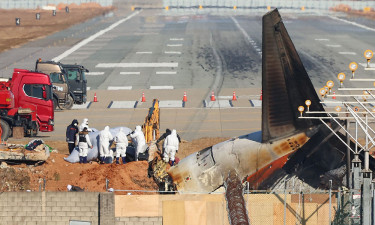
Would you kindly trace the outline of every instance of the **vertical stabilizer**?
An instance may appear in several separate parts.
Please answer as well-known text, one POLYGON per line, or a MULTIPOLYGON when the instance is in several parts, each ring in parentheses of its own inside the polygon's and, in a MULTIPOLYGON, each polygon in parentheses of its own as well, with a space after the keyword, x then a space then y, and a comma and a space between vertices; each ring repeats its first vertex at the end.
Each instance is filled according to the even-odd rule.
POLYGON ((277 8, 263 16, 263 37, 262 49, 263 53, 262 60, 262 88, 263 92, 262 111, 262 142, 272 141, 307 129, 320 123, 318 120, 298 119, 299 113, 297 109, 300 104, 306 108, 304 101, 308 99, 312 102, 309 110, 316 111, 324 111, 319 99, 308 75, 289 36, 277 8))

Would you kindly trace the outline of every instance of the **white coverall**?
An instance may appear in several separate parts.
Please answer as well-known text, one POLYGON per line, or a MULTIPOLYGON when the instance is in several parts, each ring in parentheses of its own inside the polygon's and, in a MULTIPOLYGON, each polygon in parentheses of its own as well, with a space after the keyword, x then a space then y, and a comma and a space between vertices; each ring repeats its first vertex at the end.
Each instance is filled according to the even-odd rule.
POLYGON ((109 150, 110 144, 110 140, 114 139, 113 138, 113 137, 109 130, 109 126, 107 126, 100 132, 99 137, 100 147, 99 149, 100 157, 107 157, 111 156, 112 157, 109 150))
POLYGON ((165 141, 164 142, 164 156, 163 158, 165 162, 169 162, 169 158, 172 161, 174 161, 176 152, 178 150, 179 146, 179 139, 178 141, 176 130, 172 130, 172 133, 166 137, 165 141))
POLYGON ((128 145, 128 141, 127 137, 123 131, 123 130, 121 127, 120 130, 118 134, 117 134, 115 138, 116 146, 116 158, 122 157, 126 157, 126 148, 128 145))
POLYGON ((82 123, 80 124, 79 128, 79 132, 83 130, 85 126, 86 128, 87 126, 88 131, 91 132, 92 132, 92 129, 89 128, 88 123, 88 119, 86 118, 84 118, 82 123))
POLYGON ((142 131, 141 126, 137 125, 135 130, 133 134, 130 134, 131 138, 135 139, 136 145, 136 154, 135 152, 136 161, 138 161, 138 157, 139 153, 143 153, 145 152, 147 148, 145 140, 145 137, 142 131))
POLYGON ((88 153, 88 148, 90 147, 91 149, 92 145, 88 134, 84 134, 84 136, 86 140, 86 142, 81 141, 80 136, 81 135, 83 134, 80 134, 81 132, 78 135, 78 142, 79 152, 79 156, 83 157, 87 157, 88 153))

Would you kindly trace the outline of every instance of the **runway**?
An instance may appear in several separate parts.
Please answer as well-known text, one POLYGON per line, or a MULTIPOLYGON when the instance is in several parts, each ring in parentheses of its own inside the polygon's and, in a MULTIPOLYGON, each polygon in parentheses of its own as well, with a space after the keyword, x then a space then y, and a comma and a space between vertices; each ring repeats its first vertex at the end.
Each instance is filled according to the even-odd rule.
MULTIPOLYGON (((127 126, 133 129, 135 125, 142 124, 153 99, 158 98, 161 104, 161 131, 167 128, 176 129, 183 139, 190 140, 201 137, 232 137, 260 130, 261 110, 260 96, 261 92, 262 23, 261 19, 264 12, 245 10, 206 10, 190 9, 182 10, 142 9, 137 11, 122 10, 106 16, 102 16, 0 54, 0 76, 10 77, 13 68, 34 69, 37 58, 45 60, 55 59, 65 63, 75 63, 83 65, 91 71, 86 74, 89 88, 88 103, 82 106, 74 106, 74 110, 55 112, 55 131, 51 133, 40 133, 42 139, 65 140, 65 127, 75 118, 81 120, 86 117, 90 119, 90 126, 101 130, 106 126, 127 126), (182 103, 183 93, 187 92, 188 102, 182 103), (141 102, 142 92, 146 95, 147 102, 141 102), (99 102, 91 102, 96 92, 99 102), (211 102, 212 91, 218 101, 211 102), (232 101, 234 91, 238 97, 237 101, 232 101)), ((349 63, 353 61, 359 63, 359 68, 356 72, 356 77, 371 78, 375 72, 364 70, 365 64, 363 53, 367 48, 373 50, 375 27, 363 19, 358 21, 335 13, 318 14, 314 12, 286 12, 280 11, 285 25, 312 81, 317 90, 324 86, 328 80, 334 80, 337 89, 337 74, 344 71, 350 78, 349 63)), ((344 81, 344 87, 362 87, 369 83, 351 82, 344 81)))

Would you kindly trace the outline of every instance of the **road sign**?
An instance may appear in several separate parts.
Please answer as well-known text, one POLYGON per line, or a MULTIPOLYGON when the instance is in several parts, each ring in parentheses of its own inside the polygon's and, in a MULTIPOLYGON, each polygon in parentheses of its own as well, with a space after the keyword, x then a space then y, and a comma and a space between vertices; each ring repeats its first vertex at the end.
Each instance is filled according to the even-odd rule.
POLYGON ((40 20, 40 13, 36 13, 36 20, 40 20))
POLYGON ((15 18, 16 25, 19 26, 20 24, 20 18, 15 18))

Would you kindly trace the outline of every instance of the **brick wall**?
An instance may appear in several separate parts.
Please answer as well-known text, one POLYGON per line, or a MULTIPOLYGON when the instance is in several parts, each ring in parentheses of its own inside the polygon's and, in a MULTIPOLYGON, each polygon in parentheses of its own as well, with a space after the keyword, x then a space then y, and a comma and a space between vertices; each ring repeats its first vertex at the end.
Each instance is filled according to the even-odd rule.
POLYGON ((98 225, 99 206, 98 208, 99 193, 81 192, 8 192, 0 194, 0 225, 68 225, 70 220, 89 221, 94 225, 98 225))
POLYGON ((116 221, 115 225, 162 225, 162 217, 116 217, 116 221))

